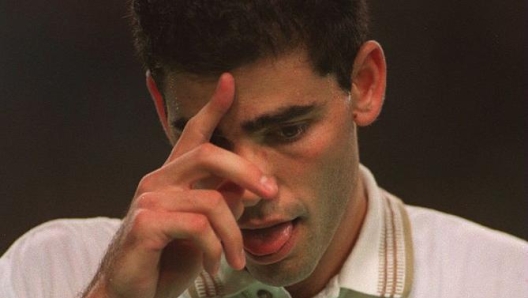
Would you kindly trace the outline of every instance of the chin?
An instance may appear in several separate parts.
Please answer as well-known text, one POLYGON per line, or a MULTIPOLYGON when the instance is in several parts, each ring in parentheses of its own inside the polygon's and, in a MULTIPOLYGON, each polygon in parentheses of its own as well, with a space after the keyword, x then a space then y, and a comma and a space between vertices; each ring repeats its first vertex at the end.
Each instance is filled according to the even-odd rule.
POLYGON ((290 260, 285 260, 278 263, 266 265, 258 265, 248 264, 246 268, 254 278, 265 284, 278 287, 284 287, 293 285, 302 281, 309 277, 314 270, 317 264, 309 264, 309 266, 299 266, 296 264, 291 264, 290 260))

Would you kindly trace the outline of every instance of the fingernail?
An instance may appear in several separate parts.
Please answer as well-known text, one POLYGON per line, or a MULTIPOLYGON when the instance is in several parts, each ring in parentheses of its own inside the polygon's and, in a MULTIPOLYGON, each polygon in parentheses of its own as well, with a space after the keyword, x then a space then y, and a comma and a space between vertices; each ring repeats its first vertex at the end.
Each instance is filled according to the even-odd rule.
POLYGON ((276 185, 274 181, 270 178, 266 176, 262 176, 260 180, 261 185, 270 193, 275 192, 276 188, 276 185))
POLYGON ((240 252, 240 257, 241 263, 240 270, 244 269, 246 264, 246 261, 245 252, 243 248, 242 249, 240 252))
POLYGON ((220 263, 219 262, 215 263, 215 264, 210 273, 212 276, 216 276, 218 273, 220 269, 220 263))

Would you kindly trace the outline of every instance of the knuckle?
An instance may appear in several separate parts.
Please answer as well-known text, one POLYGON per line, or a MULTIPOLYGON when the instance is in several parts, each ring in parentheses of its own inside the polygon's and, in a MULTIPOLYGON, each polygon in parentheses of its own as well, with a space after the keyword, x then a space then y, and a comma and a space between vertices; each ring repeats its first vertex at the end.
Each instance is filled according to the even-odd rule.
POLYGON ((136 207, 140 209, 151 209, 157 205, 157 196, 155 193, 151 192, 146 192, 139 195, 136 199, 136 207))
POLYGON ((192 220, 192 222, 190 223, 193 233, 197 235, 203 235, 207 233, 210 228, 210 225, 208 219, 203 215, 197 214, 192 220))
POLYGON ((220 259, 222 256, 223 250, 220 244, 216 245, 211 245, 210 248, 210 253, 213 257, 215 259, 220 259))
POLYGON ((199 158, 199 160, 206 161, 208 161, 211 156, 212 155, 213 155, 216 149, 215 146, 210 143, 202 143, 197 150, 197 158, 199 158))
POLYGON ((148 222, 149 214, 148 210, 142 209, 138 209, 134 211, 132 218, 132 220, 134 224, 134 226, 141 225, 142 225, 147 222, 148 222))
POLYGON ((139 184, 138 186, 137 193, 140 193, 147 192, 152 189, 154 188, 155 182, 157 180, 156 176, 156 171, 154 172, 152 172, 146 175, 141 179, 139 184))
POLYGON ((213 144, 209 143, 202 143, 193 151, 194 155, 193 157, 199 166, 207 168, 213 165, 214 165, 214 158, 218 154, 217 152, 218 148, 216 148, 213 144))
POLYGON ((124 239, 124 244, 130 247, 142 247, 151 250, 159 250, 164 248, 170 239, 157 222, 159 219, 159 214, 156 214, 154 211, 143 209, 134 210, 128 223, 123 230, 125 236, 124 239))
POLYGON ((219 211, 221 207, 222 208, 225 203, 224 199, 220 193, 216 192, 211 192, 210 196, 208 197, 207 204, 209 210, 214 211, 212 212, 219 211))
POLYGON ((143 209, 136 209, 133 213, 131 219, 131 224, 130 228, 133 233, 136 234, 140 234, 147 229, 148 224, 149 225, 151 217, 150 212, 149 210, 143 209))

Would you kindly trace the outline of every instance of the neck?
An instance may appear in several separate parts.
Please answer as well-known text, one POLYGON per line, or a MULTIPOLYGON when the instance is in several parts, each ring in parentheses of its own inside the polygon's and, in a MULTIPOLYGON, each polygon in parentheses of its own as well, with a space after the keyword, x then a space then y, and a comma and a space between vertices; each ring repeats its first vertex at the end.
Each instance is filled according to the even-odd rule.
POLYGON ((318 265, 312 274, 306 279, 299 283, 286 287, 286 289, 293 298, 305 298, 312 297, 321 292, 332 278, 338 274, 341 269, 343 264, 350 254, 357 240, 361 226, 364 220, 367 208, 367 198, 363 184, 362 179, 358 177, 358 182, 353 198, 349 202, 340 224, 335 233, 332 242, 320 260, 318 265))

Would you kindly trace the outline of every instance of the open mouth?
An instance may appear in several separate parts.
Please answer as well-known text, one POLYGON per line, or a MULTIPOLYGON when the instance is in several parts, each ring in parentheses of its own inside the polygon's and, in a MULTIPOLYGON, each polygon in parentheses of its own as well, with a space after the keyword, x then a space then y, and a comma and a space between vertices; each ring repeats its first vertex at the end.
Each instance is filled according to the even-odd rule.
POLYGON ((295 227, 298 220, 296 218, 295 220, 283 222, 267 227, 251 229, 242 229, 242 233, 244 241, 244 250, 254 259, 258 259, 267 258, 278 254, 277 258, 284 257, 287 255, 293 246, 291 239, 292 239, 295 231, 295 227))

